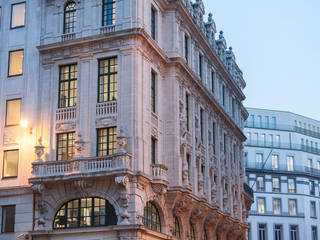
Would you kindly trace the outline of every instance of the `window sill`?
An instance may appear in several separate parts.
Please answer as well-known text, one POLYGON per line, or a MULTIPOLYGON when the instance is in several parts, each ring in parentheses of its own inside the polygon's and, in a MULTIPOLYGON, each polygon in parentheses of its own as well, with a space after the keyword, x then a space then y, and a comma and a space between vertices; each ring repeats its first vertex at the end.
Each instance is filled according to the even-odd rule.
POLYGON ((24 74, 22 72, 21 74, 9 75, 6 77, 11 78, 21 76, 24 74))
POLYGON ((10 26, 10 30, 19 29, 19 28, 23 28, 26 26, 24 25, 18 25, 20 26, 16 26, 14 27, 10 26))
POLYGON ((12 176, 8 177, 2 177, 2 180, 10 180, 17 179, 18 176, 12 176))

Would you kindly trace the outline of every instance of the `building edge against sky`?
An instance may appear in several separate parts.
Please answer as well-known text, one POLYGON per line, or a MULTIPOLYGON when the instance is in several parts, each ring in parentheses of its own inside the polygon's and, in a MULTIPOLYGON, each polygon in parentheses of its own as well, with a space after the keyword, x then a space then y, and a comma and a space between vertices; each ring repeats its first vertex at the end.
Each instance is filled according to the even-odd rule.
POLYGON ((0 129, 1 178, 0 182, 1 230, 0 239, 63 239, 67 237, 79 239, 169 239, 213 239, 218 240, 245 239, 248 231, 247 217, 253 198, 253 193, 244 182, 243 123, 248 114, 242 103, 245 97, 242 91, 245 86, 241 71, 237 66, 232 48, 228 48, 222 32, 216 37, 216 27, 211 13, 204 22, 204 7, 201 0, 116 0, 76 1, 54 0, 34 1, 0 0, 1 14, 0 90, 1 94, 0 110, 1 114, 0 129))
POLYGON ((254 108, 247 108, 249 113, 249 117, 245 123, 245 132, 248 140, 245 143, 246 165, 246 180, 249 186, 253 188, 255 201, 251 208, 249 215, 249 223, 251 227, 250 235, 250 239, 286 239, 290 240, 305 239, 315 240, 319 239, 320 195, 320 121, 289 112, 254 108))

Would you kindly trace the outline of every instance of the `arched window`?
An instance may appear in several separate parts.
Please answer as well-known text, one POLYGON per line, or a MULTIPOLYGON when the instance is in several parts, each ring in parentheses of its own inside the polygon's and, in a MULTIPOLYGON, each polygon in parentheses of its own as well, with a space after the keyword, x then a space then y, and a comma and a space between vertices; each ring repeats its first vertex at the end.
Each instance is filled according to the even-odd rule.
POLYGON ((116 11, 115 6, 116 8, 116 1, 114 0, 102 0, 102 26, 107 26, 116 24, 115 23, 115 19, 116 11))
POLYGON ((191 223, 190 224, 190 240, 196 240, 195 229, 194 225, 191 223))
POLYGON ((160 216, 158 210, 155 205, 152 202, 148 201, 144 209, 143 224, 154 231, 161 232, 161 225, 160 216))
POLYGON ((99 198, 82 198, 78 199, 72 200, 64 204, 58 211, 54 219, 53 226, 54 229, 68 228, 91 227, 101 226, 116 225, 117 223, 117 218, 114 207, 110 204, 107 200, 99 198))
POLYGON ((73 1, 66 4, 64 11, 64 26, 63 33, 71 33, 75 31, 76 15, 76 5, 73 1))
POLYGON ((178 237, 176 238, 180 238, 180 226, 178 218, 175 216, 174 217, 173 236, 178 237))

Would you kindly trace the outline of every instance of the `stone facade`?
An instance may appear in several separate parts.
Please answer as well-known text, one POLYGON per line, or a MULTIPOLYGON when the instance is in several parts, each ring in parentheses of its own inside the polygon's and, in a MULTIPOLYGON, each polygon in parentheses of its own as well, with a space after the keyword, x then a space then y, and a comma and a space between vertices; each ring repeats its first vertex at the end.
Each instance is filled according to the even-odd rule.
POLYGON ((0 234, 0 239, 67 239, 179 239, 173 236, 174 218, 178 219, 180 228, 180 239, 245 239, 248 228, 247 217, 253 198, 244 188, 243 122, 247 117, 247 112, 241 103, 245 97, 242 91, 245 85, 231 48, 227 49, 222 31, 216 40, 216 28, 211 14, 205 23, 203 1, 175 0, 115 0, 114 22, 108 25, 101 26, 103 1, 68 1, 60 0, 26 1, 25 27, 10 29, 10 10, 17 0, 0 1, 2 10, 1 33, 1 97, 0 107, 1 115, 6 116, 6 99, 22 98, 21 119, 28 122, 27 130, 20 126, 7 127, 3 117, 0 124, 0 151, 19 149, 18 177, 0 179, 0 206, 16 205, 15 232, 0 234), (54 220, 59 209, 70 200, 90 197, 105 199, 113 206, 117 219, 117 225, 98 227, 54 229, 54 220), (109 101, 97 102, 97 94, 99 74, 99 60, 117 58, 117 97, 109 101), (77 65, 76 105, 68 107, 58 107, 61 75, 61 66, 77 65), (106 156, 97 156, 97 129, 117 127, 116 153, 106 156), (70 160, 58 161, 58 133, 74 133, 74 154, 70 160), (8 61, 8 50, 24 49, 23 74, 19 76, 7 77, 8 61), (146 203, 151 201, 158 211, 160 218, 161 231, 154 231, 143 225, 146 203), (73 32, 64 32, 66 6, 69 2, 75 4, 76 20, 73 32), (152 101, 151 75, 155 75, 155 95, 152 101), (194 236, 190 232, 190 225, 195 226, 194 236))

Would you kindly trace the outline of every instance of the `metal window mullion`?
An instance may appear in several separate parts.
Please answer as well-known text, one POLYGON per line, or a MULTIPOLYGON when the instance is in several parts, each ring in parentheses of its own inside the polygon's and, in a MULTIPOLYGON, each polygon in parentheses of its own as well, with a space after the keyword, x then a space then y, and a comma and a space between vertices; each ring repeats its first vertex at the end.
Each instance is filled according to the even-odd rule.
POLYGON ((110 90, 111 92, 110 87, 111 83, 109 82, 111 81, 110 76, 110 69, 111 71, 110 63, 111 63, 110 59, 107 60, 108 64, 108 71, 107 75, 108 83, 107 81, 108 85, 108 89, 107 87, 108 91, 108 96, 107 100, 110 101, 111 100, 110 95, 110 90))
POLYGON ((109 140, 110 134, 109 130, 110 132, 110 128, 107 128, 106 131, 106 146, 107 144, 106 152, 108 156, 110 152, 110 146, 109 148, 110 141, 109 140))

